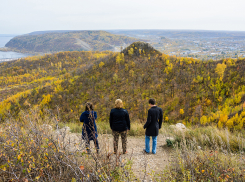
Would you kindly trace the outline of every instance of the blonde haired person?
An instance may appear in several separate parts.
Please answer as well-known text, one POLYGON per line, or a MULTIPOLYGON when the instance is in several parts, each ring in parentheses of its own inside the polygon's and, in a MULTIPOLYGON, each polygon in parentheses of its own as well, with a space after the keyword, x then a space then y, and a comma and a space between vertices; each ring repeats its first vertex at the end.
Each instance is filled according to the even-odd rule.
POLYGON ((110 120, 109 118, 110 124, 110 128, 112 129, 112 133, 114 137, 114 142, 113 140, 114 148, 114 153, 117 153, 118 147, 119 134, 120 136, 121 134, 122 146, 123 150, 123 154, 125 154, 127 151, 127 130, 130 130, 130 122, 129 115, 126 109, 123 109, 123 103, 121 99, 117 99, 115 102, 115 108, 111 110, 110 115, 110 120))

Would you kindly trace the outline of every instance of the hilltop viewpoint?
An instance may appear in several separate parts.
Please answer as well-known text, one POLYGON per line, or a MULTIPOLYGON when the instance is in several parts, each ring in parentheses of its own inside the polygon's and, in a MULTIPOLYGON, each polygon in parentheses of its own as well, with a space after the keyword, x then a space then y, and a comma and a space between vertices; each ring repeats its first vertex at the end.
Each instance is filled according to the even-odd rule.
POLYGON ((232 58, 202 61, 195 58, 170 56, 160 52, 147 43, 127 37, 122 38, 113 37, 105 32, 84 31, 59 34, 47 34, 19 37, 11 41, 16 47, 24 45, 23 49, 34 51, 51 51, 53 46, 49 43, 55 40, 54 44, 61 41, 60 45, 67 46, 60 40, 73 40, 74 49, 78 46, 76 38, 85 42, 88 49, 81 51, 62 51, 62 49, 52 50, 60 52, 30 57, 8 62, 0 63, 0 181, 82 181, 122 181, 245 181, 245 71, 245 58, 232 58), (120 138, 118 151, 114 153, 112 130, 109 121, 111 111, 115 106, 115 99, 122 99, 123 108, 127 110, 130 120, 130 129, 127 133, 127 153, 123 154, 120 138), (157 137, 157 149, 156 154, 143 152, 145 145, 145 131, 143 127, 150 116, 148 112, 150 108, 149 98, 155 98, 157 106, 163 109, 163 124, 157 137), (80 122, 80 116, 85 110, 88 102, 92 102, 98 117, 95 121, 98 132, 99 151, 95 147, 93 141, 88 145, 82 136, 83 122, 80 122), (117 52, 105 50, 103 46, 116 45, 116 42, 126 43, 130 45, 117 52), (88 35, 86 41, 82 38, 84 34, 88 35))

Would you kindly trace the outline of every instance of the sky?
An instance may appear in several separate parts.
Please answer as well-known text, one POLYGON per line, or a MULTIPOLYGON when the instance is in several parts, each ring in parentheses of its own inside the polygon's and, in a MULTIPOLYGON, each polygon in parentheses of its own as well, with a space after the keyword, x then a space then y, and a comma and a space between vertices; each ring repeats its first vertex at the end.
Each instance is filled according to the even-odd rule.
POLYGON ((0 34, 22 34, 36 31, 51 30, 98 30, 121 29, 174 29, 203 30, 226 30, 245 31, 245 0, 0 0, 0 34))

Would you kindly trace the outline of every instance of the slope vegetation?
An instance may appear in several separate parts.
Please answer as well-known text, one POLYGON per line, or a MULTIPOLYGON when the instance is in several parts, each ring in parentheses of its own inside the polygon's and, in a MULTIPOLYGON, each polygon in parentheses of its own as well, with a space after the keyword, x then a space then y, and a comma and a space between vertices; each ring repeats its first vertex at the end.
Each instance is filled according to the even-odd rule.
POLYGON ((245 113, 243 109, 245 99, 244 72, 244 65, 245 59, 226 59, 218 61, 211 61, 204 62, 197 59, 189 58, 179 58, 162 54, 145 43, 137 42, 132 44, 120 53, 101 52, 67 52, 51 55, 44 56, 35 60, 31 58, 8 63, 0 64, 1 75, 0 79, 1 91, 4 96, 0 105, 0 116, 2 120, 6 120, 10 114, 17 117, 21 109, 31 109, 35 108, 43 118, 48 113, 52 113, 59 116, 61 121, 78 121, 79 114, 84 110, 84 105, 88 100, 94 103, 99 116, 98 121, 108 122, 109 113, 111 108, 113 108, 115 99, 120 98, 123 100, 125 108, 129 111, 132 122, 144 123, 147 116, 148 104, 148 99, 154 97, 157 101, 157 105, 163 108, 165 122, 172 123, 181 122, 187 125, 216 125, 221 128, 227 127, 233 130, 240 130, 244 128, 245 113), (5 92, 4 89, 10 89, 5 92))

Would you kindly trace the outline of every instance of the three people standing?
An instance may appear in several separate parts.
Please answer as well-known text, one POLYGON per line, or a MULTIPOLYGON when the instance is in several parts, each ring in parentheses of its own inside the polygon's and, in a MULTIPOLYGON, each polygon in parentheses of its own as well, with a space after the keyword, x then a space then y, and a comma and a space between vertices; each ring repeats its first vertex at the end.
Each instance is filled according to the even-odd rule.
MULTIPOLYGON (((118 147, 119 135, 121 135, 123 154, 127 153, 127 133, 130 128, 130 122, 129 115, 126 109, 123 109, 123 103, 121 99, 117 99, 115 102, 115 108, 111 110, 110 115, 109 121, 112 132, 114 139, 113 141, 114 153, 118 153, 118 147)), ((144 126, 144 129, 146 129, 145 136, 145 148, 143 152, 150 153, 150 138, 151 136, 153 141, 152 144, 152 153, 155 154, 157 146, 157 137, 161 128, 162 123, 163 119, 163 112, 161 108, 156 106, 156 102, 155 99, 149 99, 149 104, 151 108, 148 110, 148 114, 147 121, 144 126)), ((81 114, 80 119, 81 122, 84 122, 82 132, 82 136, 86 143, 86 147, 88 152, 90 152, 90 141, 93 140, 98 153, 99 149, 97 127, 95 121, 97 117, 97 113, 93 109, 92 103, 86 103, 85 111, 81 114)))

